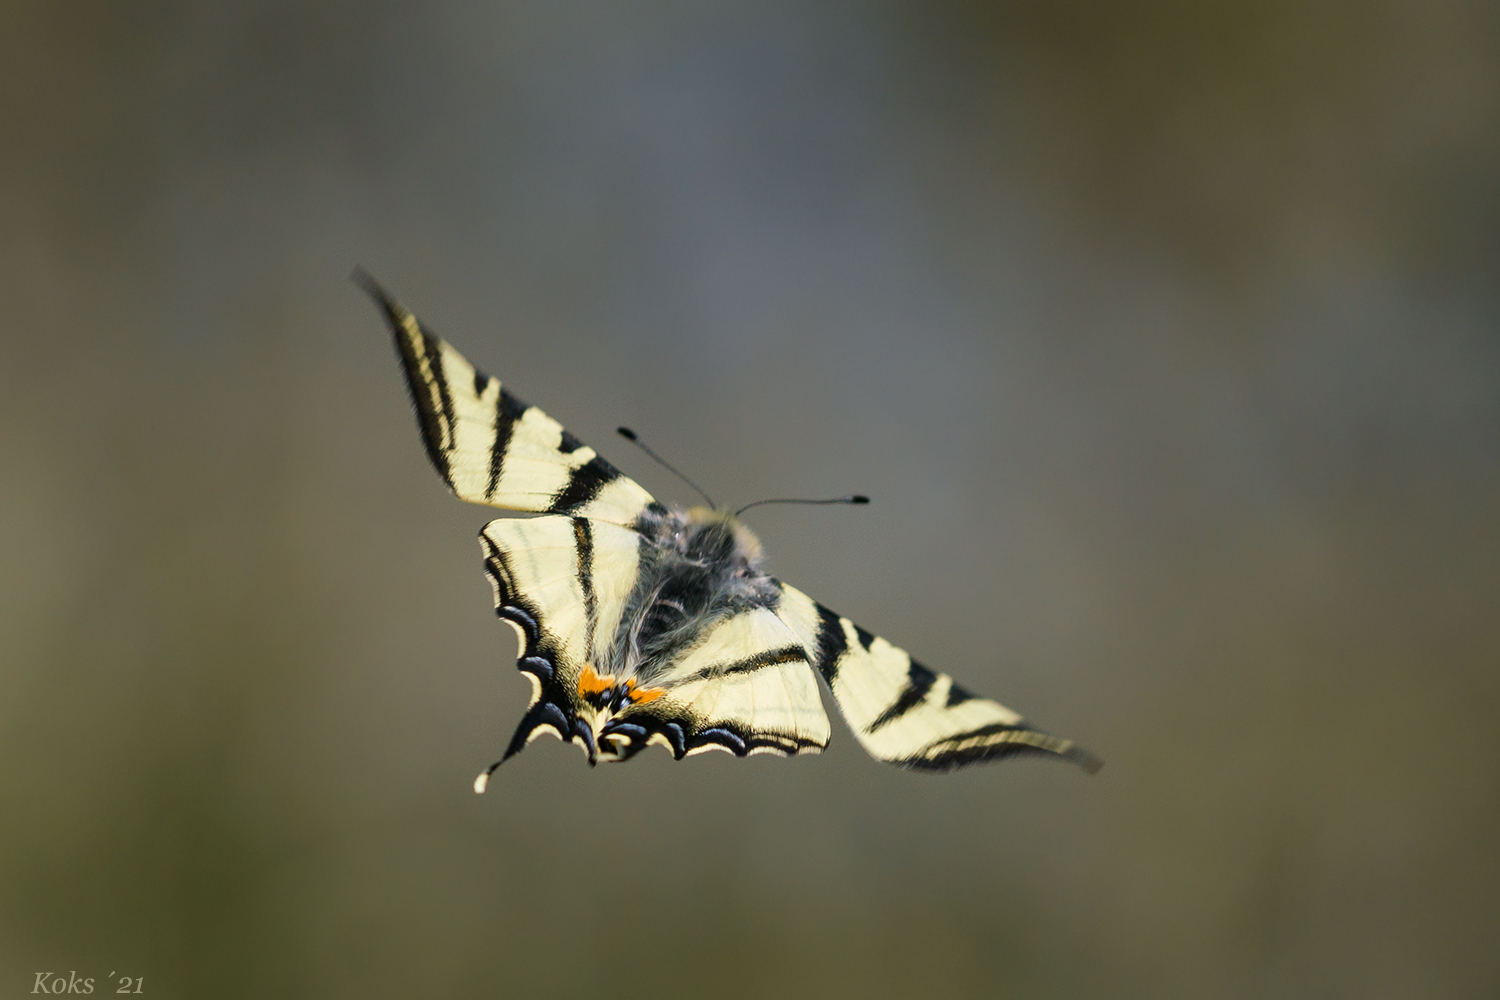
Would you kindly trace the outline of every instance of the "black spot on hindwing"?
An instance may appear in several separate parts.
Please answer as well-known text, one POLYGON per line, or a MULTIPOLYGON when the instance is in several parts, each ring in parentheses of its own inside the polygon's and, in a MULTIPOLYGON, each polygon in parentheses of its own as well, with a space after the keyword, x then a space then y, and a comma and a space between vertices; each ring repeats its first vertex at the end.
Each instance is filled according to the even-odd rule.
POLYGON ((726 747, 737 756, 745 756, 748 751, 747 742, 741 735, 730 728, 725 726, 716 726, 704 730, 694 735, 691 744, 692 748, 714 744, 726 747))

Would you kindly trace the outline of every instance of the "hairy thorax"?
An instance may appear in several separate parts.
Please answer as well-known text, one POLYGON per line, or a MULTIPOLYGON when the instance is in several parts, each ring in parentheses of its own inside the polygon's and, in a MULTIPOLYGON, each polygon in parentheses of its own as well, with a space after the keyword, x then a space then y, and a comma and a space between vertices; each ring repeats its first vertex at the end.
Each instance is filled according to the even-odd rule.
POLYGON ((684 511, 656 507, 644 513, 635 526, 641 536, 639 577, 626 603, 613 639, 601 659, 606 672, 621 678, 634 677, 644 686, 688 651, 714 622, 752 607, 773 605, 778 589, 774 580, 764 572, 760 541, 734 514, 698 506, 684 511))

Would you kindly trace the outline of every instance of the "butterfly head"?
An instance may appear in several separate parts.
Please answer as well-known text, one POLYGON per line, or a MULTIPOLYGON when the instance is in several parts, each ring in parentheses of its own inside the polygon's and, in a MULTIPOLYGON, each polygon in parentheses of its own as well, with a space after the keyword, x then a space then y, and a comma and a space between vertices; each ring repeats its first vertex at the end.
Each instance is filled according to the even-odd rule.
POLYGON ((688 509, 684 514, 682 546, 685 554, 716 564, 733 566, 745 575, 759 572, 764 552, 758 538, 735 513, 727 510, 697 506, 688 509))

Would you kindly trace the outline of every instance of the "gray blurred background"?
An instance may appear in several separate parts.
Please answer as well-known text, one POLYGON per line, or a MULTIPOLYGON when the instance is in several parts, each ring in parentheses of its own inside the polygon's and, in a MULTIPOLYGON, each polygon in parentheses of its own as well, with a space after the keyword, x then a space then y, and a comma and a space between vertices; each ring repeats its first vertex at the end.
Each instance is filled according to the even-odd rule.
POLYGON ((1468 2, 796 3, 10 3, 0 23, 0 996, 29 994, 37 971, 137 977, 157 997, 663 997, 1493 997, 1500 993, 1500 334, 1500 9, 1468 2), (502 749, 526 700, 511 631, 495 621, 474 535, 491 513, 448 497, 423 455, 383 322, 346 275, 363 263, 432 326, 668 501, 693 496, 611 433, 627 423, 723 501, 867 491, 871 508, 767 508, 752 516, 779 576, 1107 760, 1098 777, 1037 761, 918 776, 871 761, 835 717, 833 747, 819 759, 643 758, 590 771, 575 749, 538 741, 477 798, 468 784, 502 749))

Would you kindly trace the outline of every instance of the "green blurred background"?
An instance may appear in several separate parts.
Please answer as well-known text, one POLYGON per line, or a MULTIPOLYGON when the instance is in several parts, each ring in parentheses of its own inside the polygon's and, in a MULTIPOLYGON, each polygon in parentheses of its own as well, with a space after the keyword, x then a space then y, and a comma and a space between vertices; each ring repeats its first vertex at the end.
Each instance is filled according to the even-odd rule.
POLYGON ((1495 997, 1500 989, 1500 221, 1500 7, 1467 2, 793 3, 9 3, 0 14, 0 874, 0 997, 30 993, 37 971, 138 977, 155 997, 661 997, 1495 997), (590 771, 575 749, 537 742, 476 798, 470 780, 503 749, 526 698, 510 631, 494 619, 474 537, 489 512, 449 498, 424 458, 382 320, 346 276, 363 263, 439 332, 667 500, 692 496, 611 433, 627 423, 724 501, 867 491, 873 507, 757 510, 774 571, 838 610, 1106 758, 1098 777, 1036 761, 920 776, 871 762, 835 717, 833 747, 819 759, 643 758, 590 771))

